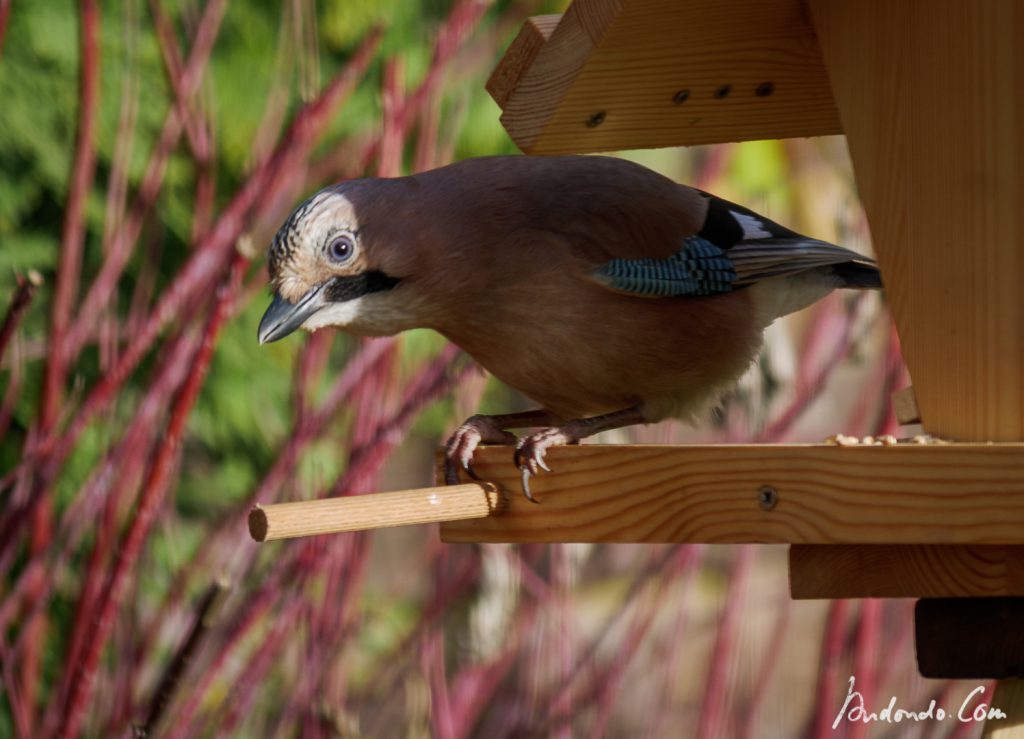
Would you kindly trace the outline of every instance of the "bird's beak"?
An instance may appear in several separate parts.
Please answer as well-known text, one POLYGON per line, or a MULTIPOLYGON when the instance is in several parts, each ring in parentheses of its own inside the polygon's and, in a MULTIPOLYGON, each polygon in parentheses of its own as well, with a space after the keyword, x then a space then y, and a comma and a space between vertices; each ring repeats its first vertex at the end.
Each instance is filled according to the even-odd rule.
POLYGON ((296 303, 291 303, 276 293, 272 302, 262 317, 258 331, 258 337, 260 344, 276 341, 292 333, 324 305, 323 289, 325 285, 321 285, 311 289, 296 303))

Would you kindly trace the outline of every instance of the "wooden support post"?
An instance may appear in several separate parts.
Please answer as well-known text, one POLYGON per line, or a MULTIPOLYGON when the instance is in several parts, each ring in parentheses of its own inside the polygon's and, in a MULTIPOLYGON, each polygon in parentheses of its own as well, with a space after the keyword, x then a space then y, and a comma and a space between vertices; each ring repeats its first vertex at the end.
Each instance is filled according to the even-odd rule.
POLYGON ((809 7, 848 144, 881 269, 925 430, 933 435, 965 441, 1024 441, 1024 213, 1024 44, 1024 10, 1019 3, 1002 0, 810 0, 809 7))
MULTIPOLYGON (((1001 0, 809 0, 811 15, 848 142, 860 194, 866 210, 889 301, 898 328, 923 426, 930 434, 967 441, 1024 440, 1024 207, 1024 148, 1020 144, 1024 121, 1024 12, 1018 3, 1001 0)), ((1002 613, 991 600, 921 601, 917 611, 918 664, 923 675, 954 672, 961 668, 983 677, 1023 675, 1024 665, 1020 626, 1024 611, 1017 602, 1014 623, 1000 621, 1002 613), (942 662, 958 657, 978 657, 968 665, 942 662)), ((1014 723, 1018 723, 1024 708, 1018 701, 1014 723)))

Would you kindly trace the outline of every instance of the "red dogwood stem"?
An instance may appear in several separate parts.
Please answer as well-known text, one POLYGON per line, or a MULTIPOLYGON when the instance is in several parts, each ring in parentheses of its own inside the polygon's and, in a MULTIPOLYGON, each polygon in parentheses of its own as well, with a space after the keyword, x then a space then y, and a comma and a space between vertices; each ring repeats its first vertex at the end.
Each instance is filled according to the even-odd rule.
POLYGON ((116 614, 120 606, 128 574, 136 562, 155 516, 166 493, 187 421, 200 390, 212 357, 216 339, 229 313, 232 300, 239 287, 247 261, 245 257, 236 254, 227 283, 221 286, 215 307, 204 329, 203 338, 192 365, 192 369, 172 408, 169 424, 162 443, 157 451, 141 493, 137 509, 117 550, 114 567, 96 606, 96 631, 74 670, 75 678, 72 683, 58 735, 67 739, 73 739, 80 731, 88 702, 92 695, 98 661, 113 628, 116 614))

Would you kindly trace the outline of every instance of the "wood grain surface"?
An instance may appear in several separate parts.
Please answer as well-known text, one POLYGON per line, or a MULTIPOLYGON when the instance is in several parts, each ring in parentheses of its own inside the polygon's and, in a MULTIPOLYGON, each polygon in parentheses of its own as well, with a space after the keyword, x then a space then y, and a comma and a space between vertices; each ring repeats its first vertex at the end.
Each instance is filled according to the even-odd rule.
POLYGON ((574 0, 537 54, 522 54, 524 46, 515 44, 501 64, 502 77, 517 79, 513 93, 504 95, 502 122, 521 150, 535 154, 573 153, 840 133, 840 124, 809 18, 799 0, 691 0, 683 3, 676 0, 574 0))
POLYGON ((1024 596, 1024 546, 946 545, 792 545, 789 552, 790 591, 793 599, 887 597, 967 597, 1024 596))
POLYGON ((252 538, 260 542, 281 539, 437 522, 494 515, 501 511, 504 504, 502 497, 492 485, 468 484, 417 489, 254 506, 249 515, 249 527, 252 538))
POLYGON ((780 542, 812 544, 1024 544, 1024 444, 970 444, 837 447, 830 445, 592 445, 550 449, 547 459, 554 471, 535 478, 531 486, 540 504, 531 504, 520 492, 519 476, 509 447, 483 447, 476 452, 475 467, 479 475, 507 491, 507 509, 495 518, 443 524, 441 537, 447 541, 557 542, 562 541, 653 542, 780 542), (766 510, 762 490, 766 485, 776 489, 778 502, 766 510))
POLYGON ((965 441, 1024 441, 1024 144, 1024 5, 1003 0, 860 0, 853 2, 810 0, 809 4, 845 133, 902 347, 914 384, 914 393, 924 427, 930 434, 965 441))
POLYGON ((523 74, 531 65, 544 44, 550 37, 562 16, 558 14, 550 14, 528 18, 494 70, 484 86, 498 106, 504 108, 519 82, 523 74))

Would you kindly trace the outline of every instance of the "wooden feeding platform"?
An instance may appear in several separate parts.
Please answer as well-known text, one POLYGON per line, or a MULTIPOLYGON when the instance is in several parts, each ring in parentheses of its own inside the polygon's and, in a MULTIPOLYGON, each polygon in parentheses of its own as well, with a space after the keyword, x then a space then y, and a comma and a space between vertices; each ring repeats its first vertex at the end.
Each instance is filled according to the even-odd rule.
MULTIPOLYGON (((1015 678, 1024 675, 1024 651, 1019 626, 1024 620, 1024 353, 1024 18, 1020 3, 989 0, 575 0, 563 14, 529 19, 487 84, 510 136, 526 154, 558 154, 844 133, 925 431, 958 443, 923 447, 739 446, 584 446, 551 451, 552 472, 535 478, 536 506, 523 499, 507 448, 481 449, 476 470, 505 494, 503 506, 485 504, 487 517, 443 523, 441 536, 448 541, 597 541, 788 542, 794 597, 923 597, 916 613, 919 665, 930 676, 1015 678)), ((1019 682, 1004 682, 995 699, 1011 719, 989 728, 991 737, 1021 731, 1024 702, 1019 682)))

